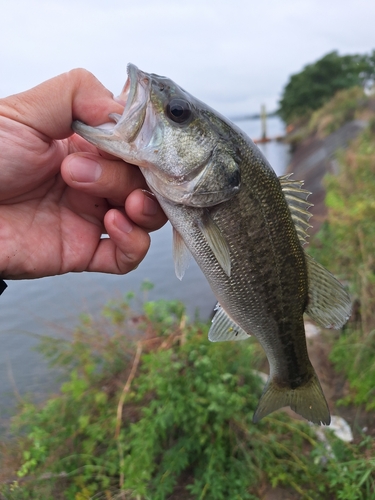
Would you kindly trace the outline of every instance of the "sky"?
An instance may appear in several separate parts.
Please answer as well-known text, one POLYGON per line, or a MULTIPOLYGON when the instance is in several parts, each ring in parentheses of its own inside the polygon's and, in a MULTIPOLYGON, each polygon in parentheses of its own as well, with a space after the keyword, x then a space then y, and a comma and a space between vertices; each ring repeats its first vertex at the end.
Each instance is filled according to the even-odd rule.
POLYGON ((249 0, 0 0, 1 23, 0 36, 0 97, 26 90, 51 77, 77 67, 83 67, 93 72, 100 81, 115 94, 119 94, 126 79, 126 66, 129 61, 145 71, 169 77, 189 92, 229 117, 259 112, 261 104, 265 104, 269 112, 274 110, 291 75, 302 70, 304 66, 317 60, 330 51, 337 50, 340 54, 367 53, 375 49, 374 25, 375 21, 375 0, 249 0))

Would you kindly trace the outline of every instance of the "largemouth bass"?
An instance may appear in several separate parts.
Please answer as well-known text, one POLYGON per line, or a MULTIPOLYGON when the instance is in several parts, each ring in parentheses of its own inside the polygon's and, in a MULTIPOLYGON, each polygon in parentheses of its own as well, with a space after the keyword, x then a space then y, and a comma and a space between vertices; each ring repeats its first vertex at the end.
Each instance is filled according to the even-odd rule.
POLYGON ((265 350, 270 366, 270 375, 253 418, 255 422, 281 407, 288 406, 312 423, 330 424, 330 413, 318 379, 308 357, 303 318, 305 312, 321 326, 339 328, 348 320, 351 308, 350 298, 339 282, 325 269, 304 252, 303 246, 309 225, 308 192, 302 189, 302 182, 291 180, 290 176, 277 177, 270 165, 246 134, 228 120, 181 88, 170 79, 138 70, 134 65, 128 65, 128 79, 119 98, 126 102, 123 115, 109 115, 111 122, 98 127, 92 127, 77 121, 71 125, 74 131, 99 148, 139 167, 174 228, 173 242, 176 274, 182 279, 191 253, 202 270, 219 302, 209 333, 210 341, 242 340, 254 335, 265 350))

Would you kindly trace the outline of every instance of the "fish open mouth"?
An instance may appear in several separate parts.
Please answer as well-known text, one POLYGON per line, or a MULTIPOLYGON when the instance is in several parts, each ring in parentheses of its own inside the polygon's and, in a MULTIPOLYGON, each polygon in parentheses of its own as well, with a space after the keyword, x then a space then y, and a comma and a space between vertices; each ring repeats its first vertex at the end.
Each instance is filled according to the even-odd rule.
POLYGON ((79 121, 72 122, 72 129, 84 138, 96 146, 108 152, 119 156, 115 142, 120 142, 132 143, 138 135, 145 121, 148 102, 150 93, 151 79, 149 75, 141 71, 134 64, 129 64, 127 68, 128 76, 127 80, 120 95, 115 100, 124 106, 124 110, 122 114, 112 113, 108 116, 112 121, 108 122, 96 127, 92 127, 79 121))
POLYGON ((73 130, 93 145, 130 163, 140 162, 140 152, 147 150, 148 146, 157 147, 162 136, 158 133, 157 117, 150 103, 152 76, 140 70, 134 64, 129 64, 127 68, 128 77, 121 93, 115 100, 125 107, 122 114, 114 113, 109 114, 110 122, 93 127, 77 120, 72 123, 73 130))
POLYGON ((108 116, 117 124, 114 127, 114 134, 119 135, 128 142, 132 142, 137 136, 145 120, 147 105, 151 82, 150 77, 145 73, 140 70, 133 64, 128 64, 127 70, 128 78, 121 93, 116 100, 125 106, 122 115, 113 113, 108 116))

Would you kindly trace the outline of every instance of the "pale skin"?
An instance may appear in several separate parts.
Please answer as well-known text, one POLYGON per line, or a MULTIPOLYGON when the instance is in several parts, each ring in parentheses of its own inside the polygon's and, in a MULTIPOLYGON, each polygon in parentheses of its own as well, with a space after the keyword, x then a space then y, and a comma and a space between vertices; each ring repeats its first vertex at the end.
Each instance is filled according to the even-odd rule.
POLYGON ((108 122, 108 113, 122 113, 123 108, 90 72, 79 69, 61 75, 23 93, 0 99, 0 278, 7 279, 36 278, 72 272, 89 271, 124 274, 136 268, 147 252, 150 242, 149 232, 160 228, 166 221, 166 217, 146 185, 138 168, 101 152, 71 131, 71 122, 77 119, 93 126, 108 122), (101 238, 105 232, 110 238, 101 238))

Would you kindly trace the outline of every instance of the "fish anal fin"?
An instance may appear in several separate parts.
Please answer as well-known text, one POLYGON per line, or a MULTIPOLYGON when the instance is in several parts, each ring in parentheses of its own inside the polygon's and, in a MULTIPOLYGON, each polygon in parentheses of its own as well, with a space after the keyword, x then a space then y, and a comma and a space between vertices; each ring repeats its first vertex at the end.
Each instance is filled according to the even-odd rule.
POLYGON ((182 279, 189 264, 191 258, 191 254, 180 234, 173 227, 173 256, 175 268, 175 272, 178 279, 182 280, 182 279))
POLYGON ((350 317, 352 308, 350 296, 342 285, 330 272, 317 262, 308 254, 306 254, 309 287, 308 300, 308 304, 305 312, 320 326, 324 328, 333 328, 338 329, 342 327, 350 317))
POLYGON ((253 422, 257 423, 264 417, 281 408, 289 406, 293 411, 314 424, 322 425, 320 424, 329 425, 331 420, 328 406, 316 374, 312 371, 312 376, 308 382, 295 389, 286 388, 285 386, 281 387, 270 377, 265 387, 256 410, 253 417, 253 422))
POLYGON ((230 253, 228 244, 220 230, 212 218, 208 211, 205 211, 204 216, 196 222, 206 241, 216 258, 219 264, 227 276, 229 277, 231 272, 231 266, 230 253))
POLYGON ((215 308, 215 314, 213 318, 211 327, 209 331, 208 337, 210 341, 214 342, 225 341, 242 340, 246 339, 251 336, 247 333, 230 318, 221 306, 218 303, 215 308))

